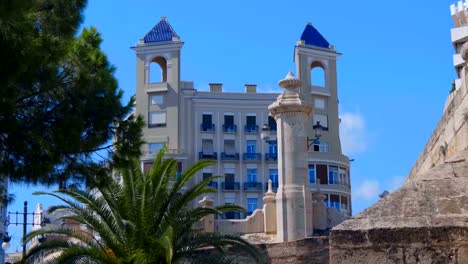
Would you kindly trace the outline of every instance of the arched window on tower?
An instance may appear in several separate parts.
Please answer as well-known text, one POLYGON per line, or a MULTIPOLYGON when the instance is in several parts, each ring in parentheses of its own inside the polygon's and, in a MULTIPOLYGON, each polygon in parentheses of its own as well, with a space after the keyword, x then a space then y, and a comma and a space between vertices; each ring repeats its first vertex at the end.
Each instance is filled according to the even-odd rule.
POLYGON ((326 80, 325 69, 324 65, 320 62, 318 61, 316 61, 311 64, 311 68, 310 81, 312 86, 316 86, 325 88, 326 86, 326 80))
POLYGON ((167 62, 165 58, 161 57, 156 57, 151 61, 150 65, 149 82, 150 83, 167 82, 167 62))

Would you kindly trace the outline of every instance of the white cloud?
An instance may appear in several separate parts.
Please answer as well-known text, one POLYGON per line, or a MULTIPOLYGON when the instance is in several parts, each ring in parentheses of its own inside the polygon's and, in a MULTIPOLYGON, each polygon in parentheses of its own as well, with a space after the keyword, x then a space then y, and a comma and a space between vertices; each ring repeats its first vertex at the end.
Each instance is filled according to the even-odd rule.
POLYGON ((367 149, 368 141, 368 136, 366 132, 366 127, 365 123, 364 118, 359 112, 354 113, 350 112, 346 112, 341 114, 340 132, 341 144, 343 153, 347 155, 352 155, 363 152, 367 149))
POLYGON ((380 193, 380 189, 379 182, 366 180, 359 186, 355 192, 355 193, 356 198, 362 198, 368 200, 374 199, 377 198, 380 193))

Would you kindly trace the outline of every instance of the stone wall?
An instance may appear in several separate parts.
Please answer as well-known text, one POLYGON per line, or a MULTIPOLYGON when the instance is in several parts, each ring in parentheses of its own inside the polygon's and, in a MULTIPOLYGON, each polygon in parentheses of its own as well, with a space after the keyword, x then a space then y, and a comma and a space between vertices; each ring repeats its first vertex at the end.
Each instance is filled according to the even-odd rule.
POLYGON ((422 227, 420 228, 388 228, 369 230, 360 230, 334 233, 330 242, 331 245, 330 252, 331 263, 344 263, 348 264, 375 263, 404 263, 448 263, 459 264, 468 263, 468 228, 446 227, 422 227))
MULTIPOLYGON (((267 263, 274 264, 329 264, 329 241, 327 236, 317 236, 296 241, 277 243, 261 243, 257 245, 267 258, 267 263)), ((253 263, 251 258, 244 252, 234 251, 229 253, 237 256, 240 263, 250 264, 253 263)), ((196 253, 203 255, 210 254, 214 254, 215 252, 213 248, 209 248, 200 250, 196 253)), ((191 262, 179 262, 186 264, 191 262)))
MULTIPOLYGON (((412 179, 417 175, 429 170, 435 166, 442 164, 443 162, 462 150, 467 149, 468 145, 468 123, 465 116, 468 112, 468 85, 465 81, 460 88, 449 95, 446 101, 444 112, 437 126, 433 132, 424 149, 410 171, 408 179, 412 179)), ((466 74, 465 69, 464 69, 462 74, 466 74)))
POLYGON ((262 209, 257 209, 250 215, 246 219, 234 220, 230 219, 220 220, 215 221, 215 231, 216 231, 222 234, 235 234, 258 233, 264 233, 264 213, 262 209))
POLYGON ((312 263, 329 264, 329 244, 328 237, 322 236, 324 237, 312 237, 297 241, 278 243, 273 243, 260 245, 269 257, 270 264, 306 264, 312 263))

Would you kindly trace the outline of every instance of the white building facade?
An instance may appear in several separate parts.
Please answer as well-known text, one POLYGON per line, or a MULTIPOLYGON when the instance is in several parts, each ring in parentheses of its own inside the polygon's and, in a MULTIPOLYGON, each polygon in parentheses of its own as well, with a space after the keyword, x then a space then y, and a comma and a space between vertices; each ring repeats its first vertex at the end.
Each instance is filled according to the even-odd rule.
MULTIPOLYGON (((228 213, 225 217, 235 219, 242 218, 263 206, 262 198, 265 193, 268 179, 272 179, 274 189, 278 188, 276 121, 268 113, 268 105, 275 101, 278 94, 256 92, 256 85, 245 84, 245 92, 233 93, 223 92, 222 84, 210 84, 210 92, 197 91, 193 82, 181 81, 180 76, 181 67, 180 62, 183 43, 164 16, 154 27, 133 49, 136 53, 136 114, 142 115, 148 124, 144 129, 144 138, 146 142, 142 164, 144 170, 150 168, 155 155, 163 145, 167 144, 169 151, 168 156, 179 160, 179 172, 201 159, 209 159, 216 160, 216 165, 206 169, 196 177, 196 181, 200 181, 205 177, 216 175, 223 176, 209 185, 218 191, 212 197, 216 205, 230 203, 242 205, 248 212, 244 215, 237 213, 228 213), (271 130, 269 141, 261 140, 260 131, 265 123, 271 130), (153 77, 153 70, 161 74, 157 79, 153 77)), ((352 214, 349 159, 342 154, 339 133, 338 101, 336 69, 336 61, 339 54, 311 24, 307 24, 302 36, 294 48, 297 75, 303 82, 300 92, 303 99, 314 105, 314 116, 306 126, 306 133, 311 140, 303 143, 308 145, 308 171, 311 193, 319 191, 327 195, 326 204, 348 216, 352 214), (319 141, 315 139, 313 127, 318 121, 323 128, 319 141)))

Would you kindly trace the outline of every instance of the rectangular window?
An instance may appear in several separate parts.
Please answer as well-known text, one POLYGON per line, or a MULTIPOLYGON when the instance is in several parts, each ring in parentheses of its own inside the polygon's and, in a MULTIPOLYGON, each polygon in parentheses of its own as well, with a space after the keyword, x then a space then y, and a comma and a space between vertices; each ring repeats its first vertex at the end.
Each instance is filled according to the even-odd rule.
POLYGON ((159 153, 160 150, 164 147, 164 143, 149 143, 148 146, 148 154, 150 155, 154 155, 158 153, 159 153))
POLYGON ((326 194, 325 195, 327 198, 323 200, 324 204, 328 206, 329 202, 329 196, 330 195, 326 194))
POLYGON ((256 142, 257 144, 256 140, 247 140, 246 143, 246 152, 249 153, 256 153, 256 142))
POLYGON ((202 142, 202 151, 203 157, 213 156, 214 155, 213 140, 209 139, 203 139, 202 142))
POLYGON ((338 167, 334 166, 329 166, 328 177, 329 175, 329 184, 338 184, 339 182, 339 174, 338 167))
POLYGON ((256 116, 246 116, 246 124, 249 125, 256 125, 256 116))
POLYGON ((315 165, 313 164, 309 164, 308 170, 309 180, 309 181, 311 184, 315 184, 316 182, 315 165))
POLYGON ((247 169, 247 182, 257 182, 257 169, 247 169))
POLYGON ((329 144, 326 142, 322 142, 316 141, 315 143, 314 141, 313 147, 313 151, 316 152, 329 152, 329 144))
POLYGON ((330 197, 330 203, 329 207, 333 207, 334 208, 338 211, 341 211, 341 208, 339 195, 331 194, 330 197))
POLYGON ((234 123, 234 116, 232 115, 224 115, 224 124, 227 125, 233 125, 234 123))
POLYGON ((201 130, 204 131, 213 131, 214 129, 214 127, 212 121, 212 115, 210 114, 203 114, 202 117, 202 121, 201 130))
POLYGON ((235 175, 231 173, 225 173, 225 182, 233 183, 235 179, 235 175))
POLYGON ((327 167, 327 165, 323 165, 317 164, 316 167, 316 179, 320 181, 320 184, 328 184, 327 167))
POLYGON ((316 125, 318 121, 323 128, 323 130, 327 131, 328 129, 328 117, 325 115, 318 114, 314 114, 313 119, 313 125, 316 125))
POLYGON ((348 210, 348 198, 345 196, 341 196, 341 209, 344 210, 348 210))
POLYGON ((269 154, 272 155, 277 155, 277 141, 269 141, 268 144, 269 154))
POLYGON ((161 127, 166 126, 166 112, 149 112, 149 121, 148 126, 151 127, 161 127))
POLYGON ((177 173, 176 171, 177 178, 180 178, 182 174, 183 169, 183 165, 182 162, 179 161, 177 164, 177 173))
POLYGON ((276 121, 272 116, 268 116, 268 125, 271 131, 277 131, 277 126, 276 121))
POLYGON ((314 107, 317 109, 325 109, 325 99, 321 98, 314 98, 314 107))
POLYGON ((153 94, 155 95, 151 95, 151 104, 154 105, 162 105, 163 103, 163 95, 159 94, 153 94))
POLYGON ((203 173, 203 180, 207 180, 205 179, 212 177, 212 173, 203 173))
POLYGON ((247 198, 247 211, 248 215, 252 214, 254 210, 255 211, 256 210, 258 206, 257 201, 259 199, 255 198, 247 198))
POLYGON ((224 147, 225 155, 231 157, 236 155, 235 145, 235 141, 233 140, 224 140, 224 147))
POLYGON ((340 167, 339 170, 339 174, 340 184, 348 186, 348 182, 346 170, 345 168, 340 167))
POLYGON ((278 169, 269 169, 269 178, 272 182, 272 186, 274 189, 278 187, 278 169))

